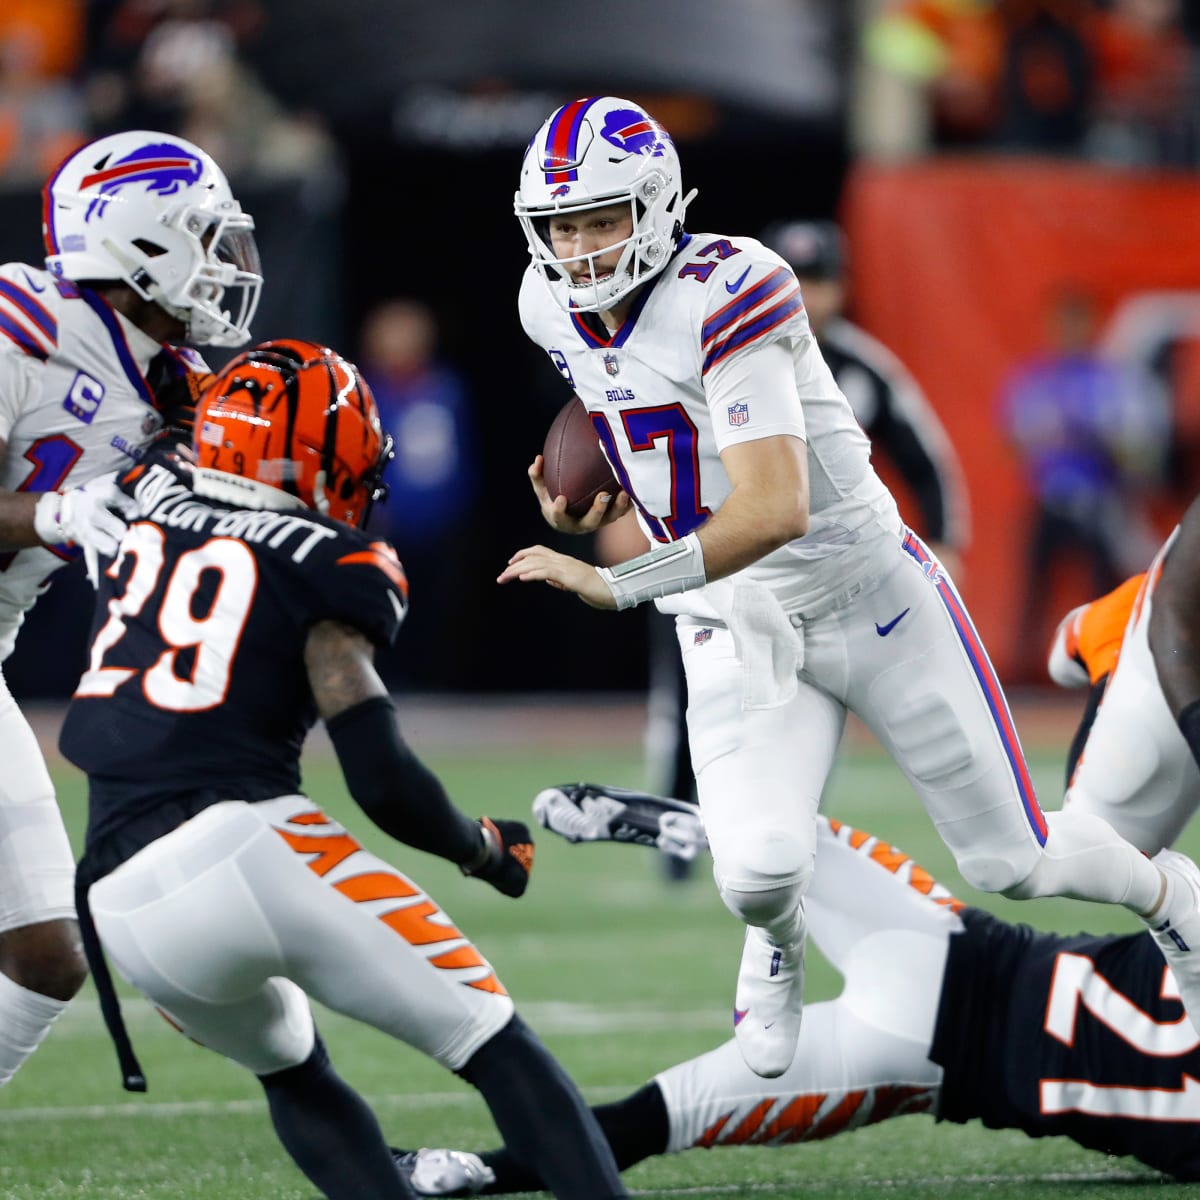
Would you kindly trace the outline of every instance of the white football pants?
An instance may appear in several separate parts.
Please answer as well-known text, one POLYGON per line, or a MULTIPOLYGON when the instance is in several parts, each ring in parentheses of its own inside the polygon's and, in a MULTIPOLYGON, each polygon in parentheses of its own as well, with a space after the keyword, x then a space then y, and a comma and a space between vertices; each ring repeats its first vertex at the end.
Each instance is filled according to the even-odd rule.
POLYGON ((814 611, 789 618, 796 642, 786 649, 801 660, 795 691, 771 707, 754 707, 743 700, 751 681, 729 630, 683 616, 677 625, 689 688, 689 737, 700 805, 714 861, 714 874, 726 904, 749 923, 770 926, 787 910, 812 871, 813 822, 849 710, 859 716, 907 777, 967 881, 979 890, 1021 896, 1060 895, 1124 905, 1139 913, 1149 912, 1160 899, 1162 878, 1151 862, 1095 815, 1070 809, 1047 816, 1041 811, 1003 692, 958 593, 919 539, 909 532, 901 543, 881 542, 878 573, 814 611))
POLYGON ((50 777, 35 734, 18 707, 0 673, 0 932, 61 919, 75 919, 74 891, 75 862, 50 777))
POLYGON ((1150 856, 1173 844, 1200 804, 1200 771, 1163 695, 1149 644, 1148 631, 1156 584, 1160 576, 1162 560, 1173 539, 1169 539, 1151 567, 1130 615, 1118 661, 1109 679, 1082 754, 1067 788, 1064 809, 1099 816, 1141 850, 1150 856))
POLYGON ((747 847, 773 839, 780 830, 802 838, 811 854, 814 818, 838 748, 848 709, 863 720, 907 777, 968 881, 984 891, 1003 891, 1027 877, 1037 864, 1047 833, 1004 695, 961 600, 918 539, 910 533, 903 543, 881 542, 879 578, 811 613, 790 618, 804 656, 795 695, 773 708, 749 708, 743 704, 743 665, 728 629, 683 616, 676 623, 687 676, 689 737, 700 803, 719 885, 748 891, 747 847))
POLYGON ((950 935, 962 929, 957 901, 908 857, 865 833, 818 819, 816 868, 806 903, 810 935, 843 977, 846 986, 836 1001, 807 1005, 793 1065, 779 1078, 763 1079, 747 1068, 734 1040, 655 1077, 664 1096, 670 1123, 669 1150, 737 1144, 782 1144, 820 1139, 905 1113, 933 1110, 944 1071, 927 1058, 935 1029, 950 935))
POLYGON ((368 852, 304 796, 285 796, 263 803, 224 802, 211 807, 146 848, 90 888, 89 899, 97 931, 116 968, 188 1036, 261 1075, 300 1064, 314 1046, 313 1020, 306 996, 408 1043, 451 1069, 458 1069, 510 1020, 514 1006, 491 967, 437 905, 405 875, 368 852))

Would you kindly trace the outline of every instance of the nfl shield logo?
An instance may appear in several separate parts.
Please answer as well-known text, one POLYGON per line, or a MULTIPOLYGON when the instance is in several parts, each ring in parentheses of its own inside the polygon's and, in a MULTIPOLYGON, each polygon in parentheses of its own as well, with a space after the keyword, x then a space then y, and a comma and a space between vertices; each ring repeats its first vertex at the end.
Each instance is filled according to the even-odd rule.
POLYGON ((748 403, 741 403, 729 406, 727 410, 729 424, 734 427, 745 425, 748 421, 748 403))
POLYGON ((605 369, 610 376, 617 376, 620 368, 618 357, 612 353, 606 353, 603 358, 605 369))
POLYGON ((713 632, 713 628, 703 628, 694 633, 694 645, 701 645, 707 642, 711 639, 713 632))

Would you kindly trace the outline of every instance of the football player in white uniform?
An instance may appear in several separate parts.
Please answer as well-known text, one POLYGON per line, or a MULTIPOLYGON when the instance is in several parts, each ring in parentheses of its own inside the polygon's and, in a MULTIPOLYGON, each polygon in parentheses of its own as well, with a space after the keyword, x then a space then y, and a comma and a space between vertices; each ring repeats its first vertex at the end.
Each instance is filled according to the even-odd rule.
POLYGON ((1128 580, 1112 592, 1067 614, 1057 629, 1048 665, 1052 679, 1064 686, 1091 685, 1086 719, 1076 744, 1064 803, 1068 808, 1100 816, 1147 854, 1154 855, 1173 844, 1195 813, 1200 801, 1200 633, 1196 626, 1197 598, 1200 594, 1197 557, 1200 552, 1200 500, 1196 500, 1166 540, 1146 572, 1128 580))
MULTIPOLYGON (((131 463, 165 420, 155 396, 189 393, 188 382, 207 370, 196 354, 173 343, 235 346, 247 340, 261 282, 251 216, 242 212, 217 164, 204 152, 180 138, 152 132, 128 132, 101 138, 71 155, 47 182, 44 195, 45 269, 16 262, 0 266, 0 541, 0 659, 10 654, 24 616, 55 572, 77 555, 114 554, 125 525, 106 505, 119 500, 110 475, 131 463)), ((75 920, 73 857, 35 735, 0 679, 0 1086, 10 1080, 78 989, 87 974, 75 920)))
POLYGON ((901 767, 972 886, 1017 897, 1065 895, 1120 904, 1178 935, 1168 952, 1192 1019, 1200 1025, 1200 872, 1184 859, 1154 864, 1094 815, 1041 812, 1002 689, 954 585, 926 546, 902 522, 893 499, 870 465, 868 443, 811 336, 797 279, 783 259, 752 238, 687 233, 678 157, 669 135, 648 113, 624 99, 579 99, 555 111, 527 148, 515 204, 533 258, 519 294, 523 326, 582 398, 623 492, 598 499, 584 519, 568 518, 565 497, 548 496, 538 458, 528 472, 546 519, 558 531, 588 533, 634 506, 654 550, 609 569, 538 546, 518 550, 498 579, 548 582, 599 608, 622 609, 650 600, 676 615, 689 692, 689 741, 720 894, 747 929, 735 1000, 736 1037, 747 1064, 763 1077, 779 1076, 792 1060, 799 1030, 805 926, 803 898, 813 870, 817 808, 849 710, 857 714, 901 767))

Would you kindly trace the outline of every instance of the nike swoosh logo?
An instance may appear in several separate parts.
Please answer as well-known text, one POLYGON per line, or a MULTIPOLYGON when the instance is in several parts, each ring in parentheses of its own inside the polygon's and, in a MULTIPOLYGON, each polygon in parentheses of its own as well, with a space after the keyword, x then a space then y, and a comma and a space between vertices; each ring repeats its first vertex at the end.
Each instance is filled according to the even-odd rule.
POLYGON ((885 625, 875 624, 877 634, 881 637, 886 637, 896 626, 911 609, 907 608, 885 625))
POLYGON ((47 284, 39 285, 34 282, 27 272, 23 271, 21 273, 29 289, 39 294, 45 292, 47 284))
POLYGON ((748 267, 737 279, 731 282, 726 282, 725 287, 728 293, 735 294, 739 291, 750 272, 752 268, 748 267))

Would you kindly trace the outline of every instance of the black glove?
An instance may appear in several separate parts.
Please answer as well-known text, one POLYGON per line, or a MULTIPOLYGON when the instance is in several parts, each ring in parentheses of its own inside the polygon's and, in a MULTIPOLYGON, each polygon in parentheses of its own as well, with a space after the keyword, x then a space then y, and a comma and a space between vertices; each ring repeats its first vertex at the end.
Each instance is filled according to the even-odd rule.
POLYGON ((173 441, 182 441, 188 444, 192 441, 196 409, 202 395, 214 378, 213 374, 202 372, 189 372, 183 375, 167 379, 155 391, 155 405, 163 415, 164 425, 159 437, 173 441))
POLYGON ((481 855, 476 861, 460 866, 464 875, 481 878, 507 896, 520 897, 526 890, 533 864, 534 844, 529 828, 523 822, 512 820, 494 820, 483 816, 479 821, 483 844, 481 855))

